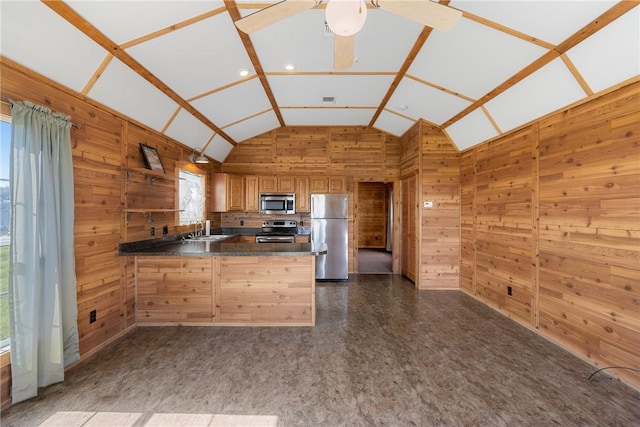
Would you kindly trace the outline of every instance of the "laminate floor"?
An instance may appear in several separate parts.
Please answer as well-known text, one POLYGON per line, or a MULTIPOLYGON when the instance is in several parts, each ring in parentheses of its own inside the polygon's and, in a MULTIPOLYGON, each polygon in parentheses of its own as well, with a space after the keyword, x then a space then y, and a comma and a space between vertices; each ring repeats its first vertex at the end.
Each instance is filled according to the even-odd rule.
POLYGON ((392 274, 392 253, 387 251, 384 249, 380 249, 360 248, 358 251, 358 272, 365 274, 392 274))
POLYGON ((13 406, 2 414, 2 426, 37 426, 58 411, 130 412, 143 414, 136 425, 143 425, 156 413, 277 415, 279 426, 452 426, 467 425, 492 426, 640 426, 640 393, 601 372, 591 382, 586 379, 596 369, 463 293, 455 291, 417 291, 411 283, 396 275, 360 275, 343 282, 317 283, 317 326, 313 328, 140 327, 68 371, 65 382, 42 389, 38 397, 13 406))

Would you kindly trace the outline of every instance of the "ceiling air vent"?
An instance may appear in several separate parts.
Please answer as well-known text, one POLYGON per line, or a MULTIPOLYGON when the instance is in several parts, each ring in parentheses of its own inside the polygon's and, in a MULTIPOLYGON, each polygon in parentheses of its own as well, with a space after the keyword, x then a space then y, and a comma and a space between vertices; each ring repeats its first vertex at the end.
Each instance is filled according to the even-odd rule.
POLYGON ((335 97, 331 96, 326 96, 322 97, 322 103, 326 105, 336 104, 335 103, 335 97))

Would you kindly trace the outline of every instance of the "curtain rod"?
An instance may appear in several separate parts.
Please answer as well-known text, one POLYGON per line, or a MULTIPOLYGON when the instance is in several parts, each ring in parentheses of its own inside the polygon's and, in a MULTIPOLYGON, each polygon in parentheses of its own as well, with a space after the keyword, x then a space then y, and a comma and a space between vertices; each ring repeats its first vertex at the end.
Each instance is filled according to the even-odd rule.
MULTIPOLYGON (((0 99, 0 102, 5 104, 10 105, 16 101, 11 100, 10 98, 2 97, 2 99, 0 99)), ((74 128, 78 130, 82 129, 82 126, 83 125, 72 122, 70 122, 73 128, 74 128)))

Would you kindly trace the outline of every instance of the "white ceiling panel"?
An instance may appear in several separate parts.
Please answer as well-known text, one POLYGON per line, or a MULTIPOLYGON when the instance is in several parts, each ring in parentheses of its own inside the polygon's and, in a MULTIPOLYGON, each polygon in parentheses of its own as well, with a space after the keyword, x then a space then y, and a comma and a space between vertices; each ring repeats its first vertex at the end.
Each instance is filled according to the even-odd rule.
POLYGON ((268 80, 278 105, 283 106, 323 106, 323 97, 335 97, 335 106, 375 106, 379 105, 393 80, 394 75, 319 75, 315 76, 301 75, 286 76, 282 75, 270 75, 268 80))
POLYGON ((569 57, 585 79, 593 91, 597 92, 612 86, 621 81, 640 75, 640 7, 636 7, 609 25, 568 52, 569 57), (630 34, 636 34, 636 37, 629 37, 630 34))
POLYGON ((329 126, 336 125, 363 126, 368 125, 376 109, 357 109, 351 108, 347 109, 337 108, 285 108, 280 111, 287 126, 303 125, 329 126))
POLYGON ((445 129, 447 133, 460 152, 477 144, 494 137, 498 135, 497 131, 481 108, 477 109, 445 129))
POLYGON ((536 59, 544 54, 546 50, 538 46, 507 34, 466 19, 462 19, 446 33, 435 31, 433 32, 409 69, 408 73, 427 81, 472 98, 478 99, 536 59))
POLYGON ((459 97, 420 83, 410 78, 404 78, 399 85, 387 104, 387 108, 416 120, 422 118, 436 124, 440 124, 452 117, 466 107, 472 103, 459 97))
POLYGON ((108 0, 100 0, 90 1, 84 0, 82 1, 68 1, 70 6, 86 19, 93 23, 99 30, 117 44, 122 44, 161 29, 166 28, 177 23, 220 7, 224 5, 223 1, 204 1, 200 0, 190 1, 173 1, 169 0, 157 1, 125 0, 112 1, 108 0))
POLYGON ((486 107, 502 131, 510 130, 585 97, 585 93, 564 64, 561 59, 556 59, 541 69, 492 100, 486 103, 486 107))
POLYGON ((327 72, 333 70, 333 37, 325 37, 324 32, 324 10, 310 10, 291 17, 251 34, 250 37, 262 66, 265 72, 285 72, 284 65, 288 63, 295 64, 297 72, 305 72, 314 71, 327 72))
POLYGON ((213 140, 205 150, 204 154, 220 162, 223 162, 233 148, 233 146, 223 138, 218 135, 215 135, 213 140))
MULTIPOLYGON (((291 63, 296 66, 296 72, 333 72, 333 52, 334 38, 331 32, 325 33, 324 16, 324 9, 313 9, 286 19, 266 28, 251 34, 251 39, 265 72, 284 72, 284 64, 291 63)), ((423 27, 416 23, 382 10, 369 9, 366 22, 363 28, 355 37, 355 55, 357 59, 353 66, 344 71, 353 72, 382 71, 398 71, 423 27)))
POLYGON ((239 79, 239 68, 251 68, 251 61, 238 36, 232 21, 227 13, 223 13, 129 48, 127 52, 184 98, 190 98, 230 83, 239 79), (220 42, 212 43, 215 39, 220 42))
POLYGON ((374 124, 374 127, 390 134, 400 137, 415 124, 415 121, 391 112, 383 110, 374 124))
POLYGON ((541 40, 557 45, 579 30, 588 23, 613 6, 617 1, 591 0, 515 0, 509 1, 497 0, 454 0, 450 2, 450 6, 466 11, 506 26, 541 40))
POLYGON ((251 116, 271 108, 271 105, 265 93, 259 80, 255 78, 199 99, 192 102, 192 105, 196 108, 210 120, 218 126, 223 127, 241 119, 251 116))
POLYGON ((237 142, 241 142, 245 140, 280 127, 280 123, 272 109, 266 112, 250 118, 241 122, 223 129, 225 133, 226 133, 237 142))
POLYGON ((113 59, 88 94, 89 97, 158 131, 163 128, 166 123, 178 106, 176 103, 117 59, 113 59))
POLYGON ((107 54, 100 46, 86 37, 43 3, 34 1, 1 1, 0 25, 1 31, 0 53, 4 56, 63 85, 77 91, 82 90, 107 54))
POLYGON ((213 131, 190 113, 183 109, 182 108, 165 132, 166 135, 190 147, 202 149, 212 136, 213 135, 213 131))

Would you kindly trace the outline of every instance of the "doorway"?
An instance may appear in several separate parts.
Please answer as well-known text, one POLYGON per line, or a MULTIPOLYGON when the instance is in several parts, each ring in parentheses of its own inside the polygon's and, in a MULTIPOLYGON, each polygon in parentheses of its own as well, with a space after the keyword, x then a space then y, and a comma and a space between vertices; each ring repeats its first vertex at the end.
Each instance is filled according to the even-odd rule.
POLYGON ((394 274, 394 231, 397 227, 394 227, 394 184, 390 182, 358 182, 356 193, 357 197, 357 230, 356 234, 357 262, 357 272, 364 274, 394 274))

